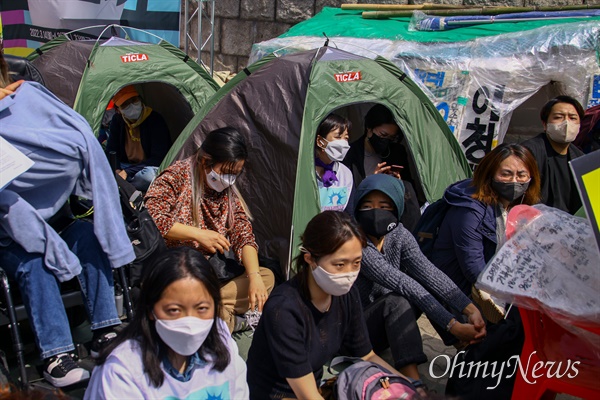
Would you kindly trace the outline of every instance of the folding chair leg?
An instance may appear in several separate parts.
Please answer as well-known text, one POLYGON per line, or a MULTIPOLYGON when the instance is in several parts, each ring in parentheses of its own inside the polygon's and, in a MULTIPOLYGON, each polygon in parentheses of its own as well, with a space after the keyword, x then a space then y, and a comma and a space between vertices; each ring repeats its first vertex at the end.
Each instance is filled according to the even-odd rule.
POLYGON ((127 318, 130 323, 133 318, 133 308, 130 296, 129 287, 125 274, 124 267, 120 267, 122 268, 118 268, 118 273, 121 285, 123 289, 123 300, 126 311, 127 318))
POLYGON ((10 321, 10 331, 13 344, 13 348, 16 354, 18 363, 20 379, 20 385, 24 388, 28 386, 28 381, 24 356, 24 349, 19 330, 18 323, 8 281, 8 278, 3 270, 0 269, 0 278, 9 321, 10 321))

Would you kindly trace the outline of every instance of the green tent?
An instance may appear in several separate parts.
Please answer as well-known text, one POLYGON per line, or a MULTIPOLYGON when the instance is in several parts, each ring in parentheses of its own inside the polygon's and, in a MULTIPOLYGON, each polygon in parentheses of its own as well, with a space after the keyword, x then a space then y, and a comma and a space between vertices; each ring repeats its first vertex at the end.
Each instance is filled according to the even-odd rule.
POLYGON ((224 126, 232 126, 246 136, 249 146, 249 160, 244 176, 238 180, 240 189, 254 217, 253 224, 257 240, 265 252, 278 258, 281 264, 287 264, 290 254, 296 254, 300 236, 309 220, 320 211, 316 177, 314 170, 314 146, 318 124, 332 111, 353 119, 351 141, 362 134, 362 116, 373 104, 380 103, 389 108, 404 133, 412 171, 419 171, 412 178, 420 201, 430 201, 440 198, 448 185, 470 175, 470 169, 458 144, 437 110, 416 85, 399 69, 383 58, 369 59, 330 47, 322 47, 318 49, 277 57, 272 54, 258 61, 239 74, 216 94, 191 121, 182 133, 163 162, 163 168, 174 160, 189 157, 197 149, 206 133, 224 126))
POLYGON ((94 132, 98 134, 105 111, 111 99, 118 90, 130 84, 134 84, 146 103, 162 115, 169 127, 172 137, 175 139, 192 117, 216 91, 219 87, 204 69, 180 50, 164 40, 156 44, 128 40, 116 36, 109 39, 71 40, 72 33, 57 37, 36 50, 27 57, 40 72, 49 90, 83 116, 90 124, 94 132))

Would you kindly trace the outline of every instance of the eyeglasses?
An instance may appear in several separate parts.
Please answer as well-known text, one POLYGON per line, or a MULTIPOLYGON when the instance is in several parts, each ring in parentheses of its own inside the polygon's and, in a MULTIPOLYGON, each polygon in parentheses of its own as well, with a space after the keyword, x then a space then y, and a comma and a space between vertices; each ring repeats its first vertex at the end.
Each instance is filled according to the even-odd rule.
POLYGON ((528 181, 532 178, 531 177, 528 172, 519 172, 516 174, 508 172, 503 172, 498 176, 498 180, 502 182, 510 182, 515 180, 518 182, 523 183, 528 181))

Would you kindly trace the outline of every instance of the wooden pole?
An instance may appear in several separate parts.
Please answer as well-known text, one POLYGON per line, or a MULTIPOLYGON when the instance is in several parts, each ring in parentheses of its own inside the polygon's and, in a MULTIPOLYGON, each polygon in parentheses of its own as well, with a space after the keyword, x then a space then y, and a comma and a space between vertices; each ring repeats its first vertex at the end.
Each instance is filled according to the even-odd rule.
POLYGON ((379 11, 381 11, 415 10, 430 9, 456 9, 471 8, 471 6, 453 5, 436 4, 428 3, 418 5, 411 5, 405 4, 401 5, 395 4, 342 4, 340 9, 347 10, 379 11))
MULTIPOLYGON (((516 13, 539 11, 543 12, 564 11, 591 9, 600 9, 600 5, 568 5, 566 6, 540 7, 536 6, 526 7, 489 7, 469 8, 457 9, 435 10, 427 10, 427 14, 433 16, 451 16, 474 15, 492 15, 516 13)), ((406 10, 404 11, 366 11, 361 14, 364 19, 384 19, 396 17, 408 17, 412 16, 413 11, 406 10)))

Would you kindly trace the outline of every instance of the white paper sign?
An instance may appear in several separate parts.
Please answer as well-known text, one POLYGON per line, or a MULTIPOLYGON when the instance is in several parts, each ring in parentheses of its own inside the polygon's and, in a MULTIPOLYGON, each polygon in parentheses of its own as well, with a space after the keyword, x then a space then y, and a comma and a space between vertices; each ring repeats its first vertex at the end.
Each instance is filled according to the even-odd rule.
POLYGON ((34 162, 11 144, 0 136, 0 190, 3 190, 10 182, 30 168, 34 163, 34 162))

